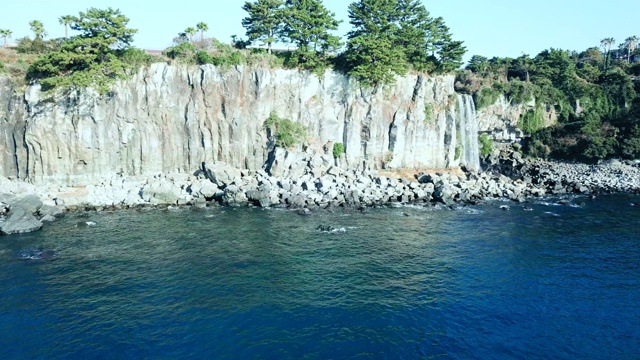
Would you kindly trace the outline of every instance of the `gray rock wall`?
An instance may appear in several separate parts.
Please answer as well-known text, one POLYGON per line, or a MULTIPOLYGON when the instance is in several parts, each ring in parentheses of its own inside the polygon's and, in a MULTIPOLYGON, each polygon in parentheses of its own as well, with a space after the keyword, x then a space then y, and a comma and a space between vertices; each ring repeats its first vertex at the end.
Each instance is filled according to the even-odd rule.
MULTIPOLYGON (((532 110, 536 107, 535 99, 526 104, 513 104, 502 94, 495 103, 477 111, 479 132, 488 134, 495 142, 509 144, 521 141, 523 137, 530 134, 524 134, 522 130, 517 126, 520 119, 527 111, 532 110)), ((553 107, 546 107, 544 114, 547 127, 557 123, 557 116, 553 107)))
POLYGON ((42 93, 38 85, 29 86, 24 93, 16 89, 5 79, 0 79, 0 176, 32 182, 73 186, 85 185, 117 175, 148 176, 160 173, 193 173, 203 161, 210 163, 223 162, 238 169, 258 170, 267 161, 269 140, 262 124, 273 110, 280 116, 303 124, 308 130, 307 151, 326 156, 326 143, 345 143, 345 156, 339 163, 348 168, 442 168, 459 166, 461 160, 473 167, 478 135, 473 132, 475 119, 461 118, 470 99, 454 94, 454 76, 427 77, 415 74, 397 78, 395 85, 375 93, 360 86, 339 73, 327 71, 321 79, 303 71, 239 67, 224 69, 209 66, 191 67, 159 63, 142 70, 130 79, 116 84, 110 94, 102 96, 91 90, 76 90, 51 97, 42 93))

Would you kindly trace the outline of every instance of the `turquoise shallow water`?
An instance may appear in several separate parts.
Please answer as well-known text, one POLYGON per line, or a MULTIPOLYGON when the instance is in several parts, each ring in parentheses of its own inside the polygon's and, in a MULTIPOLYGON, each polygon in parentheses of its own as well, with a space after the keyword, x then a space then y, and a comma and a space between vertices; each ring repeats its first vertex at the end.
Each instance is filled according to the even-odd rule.
POLYGON ((531 212, 511 203, 511 211, 500 210, 498 202, 454 211, 412 208, 317 212, 308 217, 280 210, 218 208, 204 211, 194 210, 94 213, 88 219, 70 215, 40 232, 21 236, 0 238, 0 359, 243 358, 545 358, 640 359, 640 203, 640 197, 620 195, 574 200, 578 207, 531 204, 531 212), (27 260, 22 257, 51 248, 58 254, 53 260, 27 260), (333 233, 317 232, 318 225, 330 225, 340 230, 333 233), (75 227, 77 221, 95 221, 95 227, 75 227))

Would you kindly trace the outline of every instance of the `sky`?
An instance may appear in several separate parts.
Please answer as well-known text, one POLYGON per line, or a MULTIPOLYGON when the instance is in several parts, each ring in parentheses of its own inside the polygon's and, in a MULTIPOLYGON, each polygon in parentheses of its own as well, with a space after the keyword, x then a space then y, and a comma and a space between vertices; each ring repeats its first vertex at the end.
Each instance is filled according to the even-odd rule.
MULTIPOLYGON (((456 40, 463 40, 468 50, 465 60, 476 54, 486 56, 517 57, 523 54, 534 56, 543 50, 553 48, 580 51, 593 46, 599 46, 600 40, 607 37, 613 37, 618 45, 631 35, 640 36, 640 0, 610 0, 606 2, 593 0, 422 0, 433 17, 442 16, 456 40)), ((90 7, 105 8, 110 7, 120 9, 122 13, 131 19, 129 26, 139 30, 135 37, 134 46, 147 49, 161 50, 171 45, 173 39, 179 32, 202 21, 209 25, 208 36, 212 36, 223 42, 229 42, 233 34, 244 37, 245 29, 240 25, 245 13, 241 8, 245 0, 182 0, 178 1, 118 0, 21 0, 9 2, 0 8, 0 28, 13 30, 13 39, 31 35, 28 24, 30 20, 39 20, 43 22, 50 38, 64 36, 64 28, 57 22, 60 16, 78 13, 90 7)), ((324 0, 325 6, 335 13, 338 19, 344 20, 337 35, 344 36, 350 30, 347 7, 353 0, 324 0)))

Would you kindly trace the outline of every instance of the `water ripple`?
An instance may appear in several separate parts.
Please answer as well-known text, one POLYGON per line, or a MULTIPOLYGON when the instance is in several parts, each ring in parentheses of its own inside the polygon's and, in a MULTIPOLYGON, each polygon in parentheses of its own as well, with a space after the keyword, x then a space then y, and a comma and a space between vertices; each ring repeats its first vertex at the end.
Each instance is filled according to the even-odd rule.
POLYGON ((457 211, 418 208, 376 209, 364 213, 348 211, 317 212, 305 217, 286 211, 264 211, 257 209, 229 209, 126 212, 90 214, 90 218, 71 216, 37 233, 0 239, 0 359, 45 358, 343 358, 541 358, 637 358, 640 339, 640 251, 637 219, 640 207, 618 205, 638 202, 636 196, 603 196, 576 206, 562 206, 551 200, 503 211, 493 203, 457 211), (29 259, 48 250, 55 250, 55 257, 29 259), (90 227, 76 227, 79 221, 96 223, 90 227))

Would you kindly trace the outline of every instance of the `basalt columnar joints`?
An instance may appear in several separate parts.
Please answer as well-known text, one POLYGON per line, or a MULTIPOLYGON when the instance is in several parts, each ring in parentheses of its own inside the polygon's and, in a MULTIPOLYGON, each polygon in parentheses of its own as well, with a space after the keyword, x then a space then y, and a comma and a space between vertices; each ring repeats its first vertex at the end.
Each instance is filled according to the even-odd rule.
POLYGON ((109 94, 103 95, 89 89, 73 89, 53 94, 42 93, 38 85, 31 85, 22 93, 5 79, 0 80, 0 176, 36 183, 80 186, 92 184, 115 175, 130 176, 148 176, 156 174, 193 173, 203 161, 209 164, 222 162, 239 169, 255 171, 263 169, 271 151, 268 135, 263 124, 272 112, 278 116, 303 125, 307 132, 306 142, 288 150, 287 156, 309 149, 318 157, 326 155, 325 143, 343 143, 344 153, 337 165, 345 169, 447 168, 462 165, 478 168, 477 125, 472 98, 454 93, 453 76, 410 75, 398 78, 395 84, 383 89, 367 89, 340 73, 327 71, 320 78, 308 72, 291 70, 241 67, 223 69, 212 66, 186 66, 158 63, 142 69, 130 79, 118 82, 109 94), (426 115, 424 108, 435 109, 426 115))

